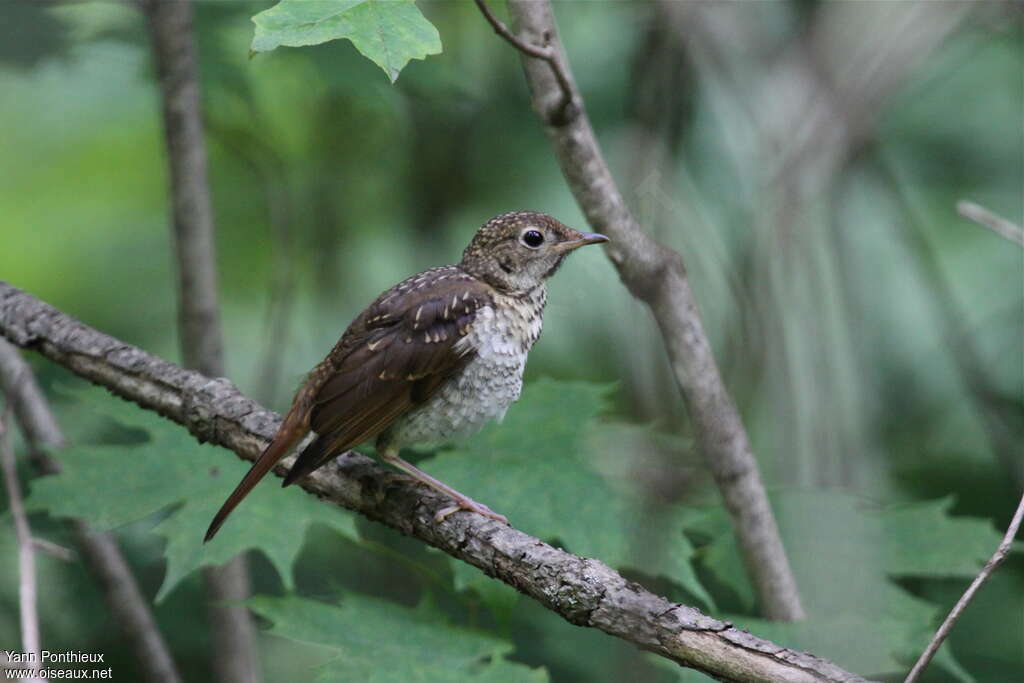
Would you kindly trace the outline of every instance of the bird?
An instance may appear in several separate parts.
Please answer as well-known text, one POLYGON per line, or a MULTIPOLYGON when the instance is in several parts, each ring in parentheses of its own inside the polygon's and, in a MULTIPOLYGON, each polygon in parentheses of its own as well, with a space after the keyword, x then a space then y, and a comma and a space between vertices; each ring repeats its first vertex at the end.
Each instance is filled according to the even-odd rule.
POLYGON ((203 542, 211 540, 232 511, 281 458, 313 434, 284 478, 283 485, 288 486, 350 449, 374 438, 378 458, 452 499, 452 504, 435 513, 437 524, 459 510, 468 510, 507 524, 508 519, 444 484, 400 457, 402 446, 442 443, 472 435, 491 419, 500 421, 511 404, 519 398, 528 352, 540 336, 547 297, 546 281, 555 274, 571 252, 583 246, 609 241, 603 234, 579 232, 542 212, 516 211, 496 216, 479 227, 457 264, 430 268, 387 289, 352 321, 333 348, 300 385, 276 434, 213 518, 203 542))

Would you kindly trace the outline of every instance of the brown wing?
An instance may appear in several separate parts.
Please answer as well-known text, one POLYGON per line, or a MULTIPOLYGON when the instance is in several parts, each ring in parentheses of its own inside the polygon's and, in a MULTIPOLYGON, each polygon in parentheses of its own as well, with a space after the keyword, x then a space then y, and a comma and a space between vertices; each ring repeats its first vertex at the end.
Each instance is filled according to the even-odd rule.
POLYGON ((428 399, 446 380, 472 358, 472 349, 456 343, 466 335, 480 310, 492 304, 491 289, 454 266, 444 266, 413 276, 384 293, 350 325, 330 354, 312 372, 298 392, 277 434, 216 514, 206 534, 207 542, 214 536, 229 514, 264 476, 312 429, 319 436, 300 455, 285 479, 285 486, 317 468, 337 453, 376 436, 411 407, 428 399))
POLYGON ((320 437, 304 450, 284 481, 286 485, 312 471, 335 454, 377 436, 401 415, 426 400, 450 377, 470 361, 475 353, 470 346, 457 344, 469 331, 480 309, 492 304, 490 288, 451 266, 427 272, 401 283, 384 294, 353 323, 331 355, 332 370, 313 397, 309 426, 320 437))

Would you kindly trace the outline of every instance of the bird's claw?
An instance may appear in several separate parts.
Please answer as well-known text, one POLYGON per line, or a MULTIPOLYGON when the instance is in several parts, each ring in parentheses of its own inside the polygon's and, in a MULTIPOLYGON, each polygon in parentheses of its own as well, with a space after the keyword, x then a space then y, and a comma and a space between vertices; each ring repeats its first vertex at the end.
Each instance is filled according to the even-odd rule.
POLYGON ((457 501, 456 504, 443 508, 435 514, 435 523, 441 523, 450 515, 461 510, 467 510, 498 521, 506 525, 510 524, 505 516, 493 511, 485 505, 467 499, 457 501))

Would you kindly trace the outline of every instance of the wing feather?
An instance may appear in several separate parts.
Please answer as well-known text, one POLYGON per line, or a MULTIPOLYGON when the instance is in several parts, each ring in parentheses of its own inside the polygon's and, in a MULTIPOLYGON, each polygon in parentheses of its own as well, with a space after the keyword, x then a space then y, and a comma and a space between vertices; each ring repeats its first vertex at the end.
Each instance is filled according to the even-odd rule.
POLYGON ((457 343, 469 333, 480 311, 493 304, 492 289, 455 266, 444 266, 411 277, 382 294, 368 309, 353 321, 326 359, 313 370, 299 389, 278 433, 219 511, 208 529, 206 540, 210 540, 233 509, 291 448, 312 430, 318 437, 302 452, 285 479, 285 486, 317 468, 338 453, 377 436, 409 409, 425 401, 474 356, 471 346, 457 343))
POLYGON ((493 304, 490 287, 449 266, 441 279, 421 276, 411 278, 385 293, 352 324, 330 356, 334 370, 326 377, 313 398, 310 419, 310 428, 321 437, 310 446, 310 458, 297 461, 291 481, 314 469, 337 453, 377 436, 408 410, 425 401, 450 377, 466 365, 474 355, 472 347, 457 343, 469 333, 480 310, 493 304))

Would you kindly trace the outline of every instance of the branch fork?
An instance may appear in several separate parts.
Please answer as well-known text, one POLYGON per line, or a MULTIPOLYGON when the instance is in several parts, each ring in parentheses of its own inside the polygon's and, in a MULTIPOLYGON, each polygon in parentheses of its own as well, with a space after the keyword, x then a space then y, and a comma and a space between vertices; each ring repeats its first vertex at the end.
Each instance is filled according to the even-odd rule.
POLYGON ((484 0, 475 0, 476 5, 497 34, 525 55, 544 61, 549 65, 561 91, 561 101, 544 114, 546 122, 550 125, 560 127, 567 125, 581 113, 581 107, 570 76, 557 48, 552 43, 552 33, 549 29, 542 33, 543 44, 539 46, 530 43, 518 37, 500 20, 492 12, 484 0))

